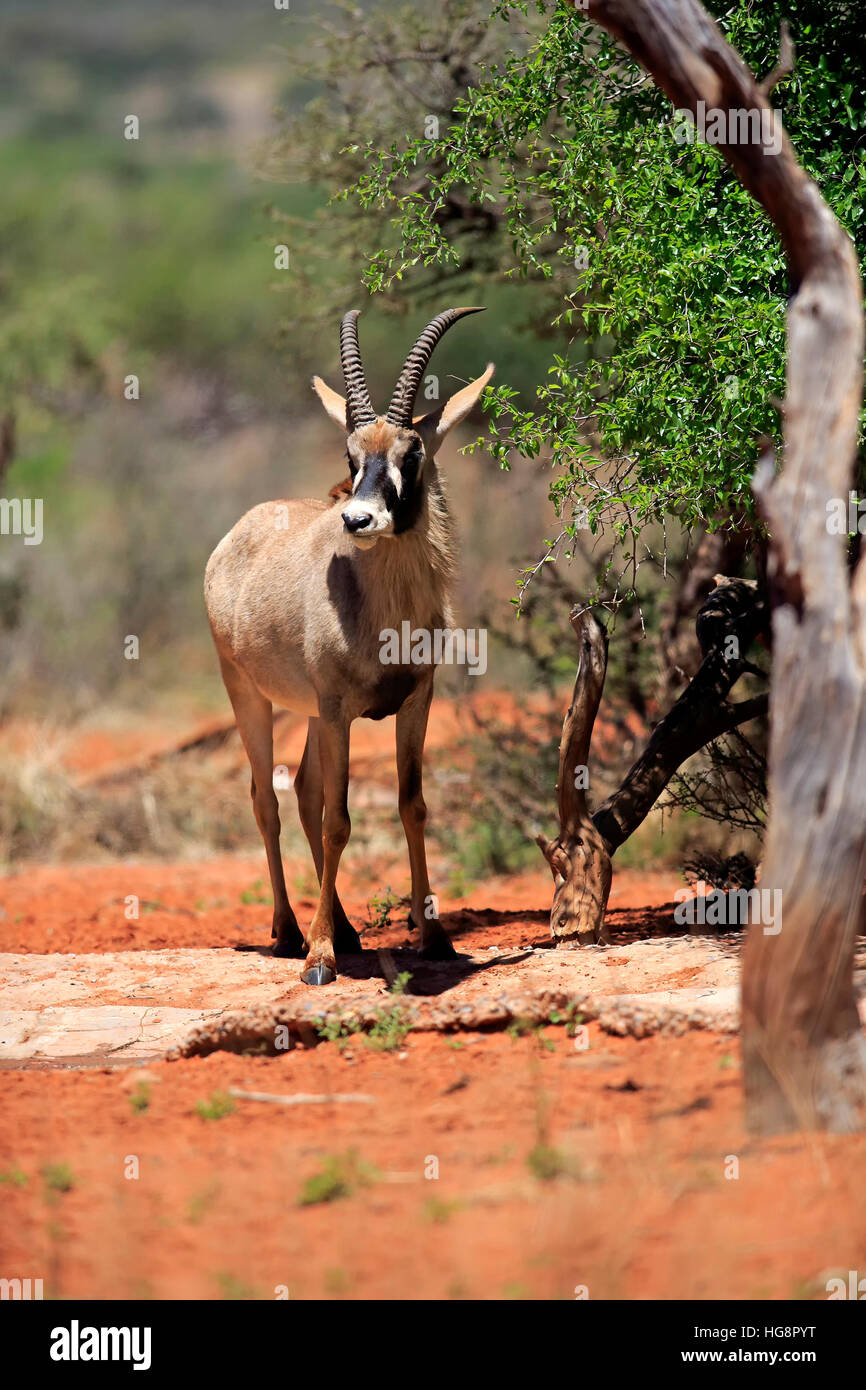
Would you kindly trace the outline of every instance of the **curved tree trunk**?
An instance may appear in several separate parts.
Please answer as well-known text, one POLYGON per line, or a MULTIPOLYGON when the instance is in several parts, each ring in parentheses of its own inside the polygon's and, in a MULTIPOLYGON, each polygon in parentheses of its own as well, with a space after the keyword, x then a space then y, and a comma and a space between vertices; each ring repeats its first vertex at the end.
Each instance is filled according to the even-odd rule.
MULTIPOLYGON (((846 540, 828 531, 826 503, 832 498, 848 499, 862 389, 863 321, 858 265, 853 247, 784 139, 778 154, 758 143, 721 145, 719 150, 777 226, 791 270, 794 294, 789 304, 787 390, 784 409, 785 469, 777 475, 771 458, 764 458, 754 484, 772 531, 768 573, 773 611, 774 660, 769 768, 770 822, 760 888, 782 891, 783 928, 775 935, 753 922, 746 945, 743 984, 743 1046, 747 1115, 752 1128, 766 1132, 806 1125, 848 1130, 866 1125, 866 1051, 853 988, 853 960, 866 868, 866 565, 861 558, 852 579, 846 567, 846 540)), ((589 15, 623 42, 679 107, 696 112, 699 99, 711 108, 770 111, 766 94, 696 0, 588 0, 589 15)))
POLYGON ((571 621, 580 641, 580 661, 572 699, 564 721, 560 747, 558 786, 559 835, 553 840, 536 837, 554 876, 555 887, 550 930, 557 944, 594 944, 607 941, 604 922, 612 875, 611 859, 616 849, 640 826, 680 766, 708 743, 744 723, 767 714, 768 700, 766 694, 729 704, 726 697, 747 666, 746 655, 751 643, 766 627, 766 606, 753 581, 723 580, 709 596, 697 616, 695 634, 704 659, 694 678, 667 715, 655 727, 645 749, 634 763, 619 788, 591 815, 587 804, 588 762, 592 733, 604 685, 607 663, 607 635, 589 611, 572 610, 571 621))
POLYGON ((656 693, 659 704, 666 705, 695 674, 700 663, 701 654, 692 626, 692 615, 712 590, 715 575, 738 576, 745 557, 754 541, 753 527, 741 518, 738 523, 711 532, 706 530, 685 558, 679 584, 663 610, 659 634, 659 676, 656 693))
POLYGON ((703 605, 696 619, 697 644, 703 653, 703 661, 690 683, 665 717, 655 726, 646 748, 631 768, 619 788, 595 812, 593 818, 611 854, 632 835, 651 810, 676 771, 699 750, 739 725, 764 715, 769 704, 765 694, 729 704, 726 697, 747 667, 747 650, 767 626, 766 605, 752 582, 736 579, 714 589, 703 605))
POLYGON ((592 732, 605 681, 607 665, 607 635, 591 612, 573 609, 570 619, 580 645, 580 659, 571 702, 565 718, 561 739, 557 788, 560 830, 554 841, 538 835, 537 841, 552 871, 555 886, 550 929, 557 945, 593 944, 605 940, 604 922, 612 875, 610 853, 602 836, 594 824, 587 805, 588 761, 592 732))

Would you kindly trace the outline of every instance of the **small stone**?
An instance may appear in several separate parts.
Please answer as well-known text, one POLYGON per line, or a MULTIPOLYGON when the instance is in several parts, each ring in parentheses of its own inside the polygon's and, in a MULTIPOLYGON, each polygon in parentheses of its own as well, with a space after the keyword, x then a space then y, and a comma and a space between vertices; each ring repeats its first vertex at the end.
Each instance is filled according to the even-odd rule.
POLYGON ((122 1089, 131 1090, 142 1084, 160 1083, 161 1077, 150 1069, 135 1067, 125 1072, 120 1082, 122 1089))

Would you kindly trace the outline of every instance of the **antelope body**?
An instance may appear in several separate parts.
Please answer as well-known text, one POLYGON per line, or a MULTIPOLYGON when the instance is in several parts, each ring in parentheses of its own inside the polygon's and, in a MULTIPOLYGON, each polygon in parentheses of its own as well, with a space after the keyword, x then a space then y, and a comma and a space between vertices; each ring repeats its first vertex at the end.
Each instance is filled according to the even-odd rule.
POLYGON ((421 954, 436 959, 456 954, 435 913, 426 867, 422 759, 434 674, 433 665, 384 665, 380 658, 383 629, 399 630, 403 620, 430 632, 451 627, 449 592, 455 569, 455 538, 434 454, 449 430, 469 413, 493 373, 493 367, 427 416, 412 420, 412 407, 422 375, 440 335, 471 309, 453 309, 437 316, 417 341, 405 363, 386 416, 376 415, 365 383, 357 336, 357 310, 346 315, 341 326, 341 358, 346 387, 345 400, 316 376, 312 384, 332 419, 345 431, 352 491, 333 490, 334 501, 299 500, 261 504, 247 513, 218 545, 207 566, 204 597, 224 679, 251 768, 253 810, 265 844, 274 900, 274 955, 307 958, 303 981, 321 985, 336 979, 335 952, 358 952, 362 946, 335 893, 336 870, 351 830, 347 806, 350 725, 355 718, 396 716, 399 809, 408 844, 411 874, 411 919, 421 932, 421 954), (287 896, 280 851, 278 802, 273 787, 273 705, 309 716, 308 737, 295 782, 300 818, 311 849, 320 885, 319 902, 305 940, 287 896))

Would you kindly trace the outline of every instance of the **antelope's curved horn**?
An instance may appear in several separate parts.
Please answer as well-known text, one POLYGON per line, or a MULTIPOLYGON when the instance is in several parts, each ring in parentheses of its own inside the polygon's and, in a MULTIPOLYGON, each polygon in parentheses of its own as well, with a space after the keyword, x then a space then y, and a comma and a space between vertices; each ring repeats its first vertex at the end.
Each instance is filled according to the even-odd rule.
POLYGON ((423 373, 439 340, 450 327, 464 316, 484 311, 482 306, 453 308, 439 314, 431 321, 417 340, 406 360, 394 390, 386 418, 393 424, 404 427, 411 425, 414 402, 423 373))
POLYGON ((341 363, 346 389, 347 428, 351 431, 359 426, 374 421, 377 417, 372 405, 364 374, 358 339, 357 320, 360 314, 360 310, 350 310, 342 319, 340 330, 340 349, 341 363))

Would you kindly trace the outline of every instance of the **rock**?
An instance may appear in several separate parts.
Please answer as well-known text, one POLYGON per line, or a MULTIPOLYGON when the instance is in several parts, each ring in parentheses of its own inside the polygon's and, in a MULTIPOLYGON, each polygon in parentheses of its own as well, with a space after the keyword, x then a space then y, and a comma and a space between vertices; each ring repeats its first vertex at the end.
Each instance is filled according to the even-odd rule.
MULTIPOLYGON (((629 943, 627 948, 564 951, 516 949, 500 958, 497 946, 463 954, 454 962, 423 963, 412 949, 393 949, 395 970, 413 975, 409 994, 383 997, 381 976, 340 977, 334 985, 313 992, 299 982, 303 962, 225 948, 118 952, 99 954, 10 954, 0 958, 0 1062, 118 1065, 169 1055, 203 1055, 216 1050, 275 1052, 278 1027, 281 1047, 319 1045, 324 1024, 352 1024, 368 1030, 392 1008, 415 1030, 459 1033, 465 1045, 473 1045, 484 1031, 526 1021, 538 1024, 576 1014, 611 1033, 639 1037, 660 1031, 683 1033, 694 1027, 732 1033, 739 1025, 739 941, 682 936, 629 943)), ((866 978, 862 965, 856 976, 862 995, 866 978)), ((136 1067, 130 1085, 142 1080, 143 1073, 136 1067)), ((358 1053, 344 1052, 348 1064, 358 1053)))

